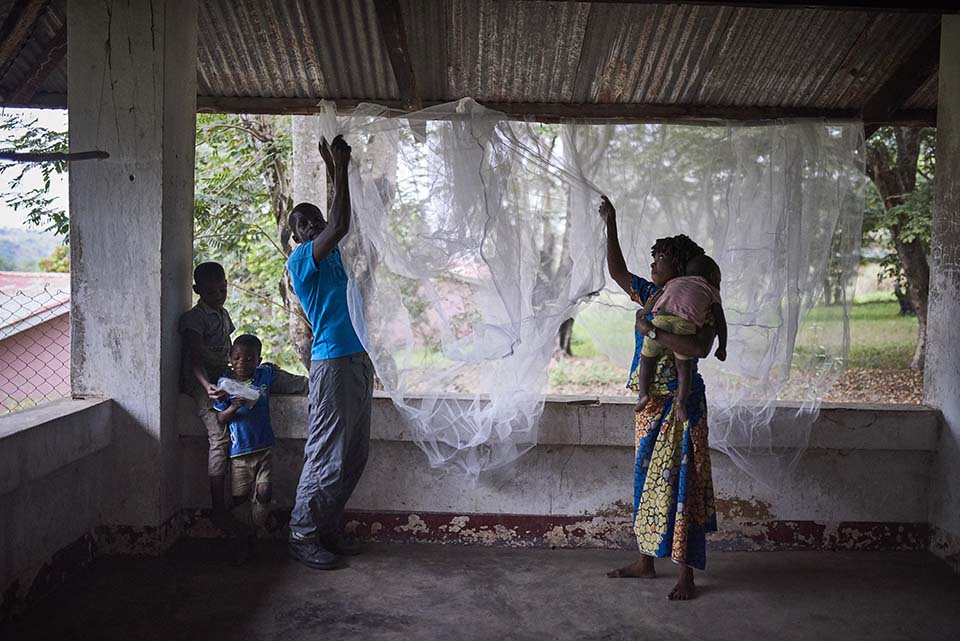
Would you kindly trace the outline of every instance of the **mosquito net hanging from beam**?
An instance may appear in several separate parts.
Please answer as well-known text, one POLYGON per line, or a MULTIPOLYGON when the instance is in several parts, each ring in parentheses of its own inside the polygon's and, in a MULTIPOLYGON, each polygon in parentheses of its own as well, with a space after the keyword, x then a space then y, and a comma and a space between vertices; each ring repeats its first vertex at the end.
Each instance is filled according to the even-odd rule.
POLYGON ((638 308, 606 275, 604 224, 597 212, 601 192, 617 206, 621 245, 631 272, 649 278, 650 249, 657 238, 686 233, 718 261, 723 273, 722 295, 730 333, 727 362, 703 358, 697 367, 706 381, 711 443, 758 479, 773 483, 787 475, 806 446, 820 399, 841 371, 848 345, 847 311, 857 259, 863 206, 862 126, 854 123, 788 122, 760 126, 554 125, 516 122, 466 99, 401 116, 374 105, 363 105, 347 116, 324 104, 321 128, 328 139, 344 133, 353 148, 351 187, 354 224, 344 244, 351 315, 385 389, 432 465, 453 468, 473 477, 513 461, 536 444, 549 364, 555 353, 559 326, 572 316, 588 330, 598 348, 627 371, 634 356, 634 314, 638 308), (801 401, 775 412, 776 402, 787 394, 801 401))

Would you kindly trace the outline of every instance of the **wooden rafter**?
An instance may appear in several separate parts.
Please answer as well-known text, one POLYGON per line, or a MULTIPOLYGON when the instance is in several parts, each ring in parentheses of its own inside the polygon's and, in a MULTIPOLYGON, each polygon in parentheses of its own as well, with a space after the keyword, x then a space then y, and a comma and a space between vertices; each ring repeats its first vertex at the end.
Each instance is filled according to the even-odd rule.
POLYGON ((405 109, 416 110, 422 108, 422 101, 418 93, 414 71, 408 51, 408 41, 403 22, 402 12, 399 0, 373 0, 382 37, 386 47, 398 87, 400 100, 405 109))
POLYGON ((868 138, 879 125, 890 120, 890 116, 903 106, 905 102, 919 90, 938 69, 940 50, 940 25, 926 36, 896 68, 892 71, 884 82, 864 104, 863 117, 865 123, 869 123, 864 130, 868 138))
MULTIPOLYGON (((918 0, 914 2, 907 2, 903 0, 768 0, 598 0, 591 0, 591 4, 680 4, 718 7, 719 6, 792 10, 799 9, 822 9, 867 12, 881 12, 947 14, 960 13, 960 4, 954 0, 918 0)), ((569 0, 545 0, 556 2, 569 0)), ((513 2, 518 0, 501 0, 513 2)))
POLYGON ((14 61, 17 55, 39 19, 48 0, 17 0, 14 4, 0 28, 0 79, 4 76, 14 61))
MULTIPOLYGON (((620 103, 610 104, 522 103, 498 103, 484 102, 484 106, 517 118, 550 122, 695 122, 702 123, 732 121, 743 122, 755 122, 782 119, 798 119, 811 118, 837 120, 858 120, 861 114, 856 109, 831 109, 788 107, 751 107, 620 103)), ((197 103, 197 111, 219 113, 252 113, 307 114, 319 112, 319 98, 200 97, 197 103)), ((876 124, 896 124, 926 126, 936 123, 935 111, 921 110, 900 110, 893 113, 884 121, 876 124)), ((337 100, 332 98, 340 109, 349 109, 362 102, 371 102, 390 108, 409 111, 401 101, 364 100, 337 100)), ((423 108, 441 104, 437 101, 423 101, 423 108)))
MULTIPOLYGON (((859 120, 862 114, 856 109, 833 109, 778 107, 739 107, 723 106, 651 105, 624 103, 614 104, 518 103, 501 103, 483 102, 484 106, 518 119, 551 122, 639 123, 646 122, 704 123, 731 122, 757 122, 781 119, 859 120)), ((325 98, 268 98, 237 96, 231 97, 197 96, 197 111, 203 113, 232 113, 305 115, 319 113, 320 100, 334 101, 339 109, 350 109, 365 101, 400 111, 409 111, 400 101, 368 100, 325 98)), ((897 110, 886 120, 866 125, 936 126, 936 110, 897 110)), ((0 106, 14 107, 67 108, 66 95, 41 93, 34 96, 30 106, 7 103, 0 106)), ((444 101, 423 101, 422 107, 436 106, 444 101)))
POLYGON ((28 104, 36 92, 49 75, 63 60, 67 51, 67 39, 66 28, 64 24, 51 40, 42 59, 30 75, 12 95, 11 102, 18 104, 28 104))

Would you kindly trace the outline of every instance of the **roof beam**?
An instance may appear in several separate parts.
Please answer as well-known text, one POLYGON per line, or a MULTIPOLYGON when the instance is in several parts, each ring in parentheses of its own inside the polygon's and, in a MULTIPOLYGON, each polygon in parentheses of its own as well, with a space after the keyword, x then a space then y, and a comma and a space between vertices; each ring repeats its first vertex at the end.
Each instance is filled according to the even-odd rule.
MULTIPOLYGON (((778 107, 746 107, 621 104, 504 103, 488 103, 483 105, 518 119, 551 122, 641 123, 648 122, 718 124, 729 122, 759 122, 782 119, 858 120, 861 114, 856 110, 821 109, 778 107)), ((362 103, 375 104, 400 111, 408 111, 400 101, 366 100, 339 100, 335 98, 278 98, 197 96, 197 111, 204 113, 233 113, 305 115, 319 113, 321 100, 334 101, 339 109, 348 110, 362 103)), ((936 110, 897 110, 885 121, 865 124, 883 126, 936 126, 936 110)), ((67 108, 66 95, 40 93, 35 95, 30 104, 2 103, 0 107, 67 108)), ((436 106, 444 101, 424 101, 422 107, 436 106)))
POLYGON ((876 124, 888 121, 891 115, 922 87, 938 69, 940 50, 940 25, 926 36, 893 71, 864 104, 863 111, 863 121, 870 124, 865 129, 865 134, 868 138, 877 128, 876 124))
POLYGON ((399 0, 374 0, 375 10, 379 24, 381 34, 387 50, 398 87, 400 100, 406 109, 417 110, 422 107, 422 102, 417 89, 415 76, 411 60, 408 54, 408 43, 399 0))
POLYGON ((29 104, 35 93, 52 71, 56 69, 67 53, 67 42, 66 25, 63 25, 48 44, 47 49, 43 58, 30 75, 23 83, 10 97, 11 102, 21 104, 29 104))
MULTIPOLYGON (((919 0, 915 2, 891 0, 785 0, 781 2, 774 0, 605 0, 589 0, 593 4, 664 4, 741 7, 747 8, 782 9, 822 9, 867 12, 882 12, 947 14, 960 13, 960 5, 954 0, 919 0)), ((557 2, 569 0, 545 0, 557 2)), ((518 0, 501 0, 513 2, 518 0)))
POLYGON ((33 30, 48 0, 17 0, 14 4, 0 28, 0 79, 4 76, 13 62, 28 37, 33 30))
MULTIPOLYGON (((758 122, 783 119, 804 119, 859 120, 860 114, 856 109, 817 109, 793 107, 744 107, 621 103, 609 104, 523 103, 487 103, 483 105, 516 118, 548 122, 586 122, 629 123, 658 122, 719 124, 727 122, 758 122)), ((268 98, 199 96, 196 109, 201 112, 242 113, 304 114, 318 113, 320 98, 268 98)), ((934 111, 920 110, 906 111, 900 109, 878 124, 929 126, 935 124, 936 116, 934 111)), ((408 111, 402 101, 362 100, 341 100, 326 98, 335 102, 339 109, 349 109, 363 102, 367 102, 402 111, 408 111)), ((442 101, 423 101, 422 107, 441 105, 442 101)))

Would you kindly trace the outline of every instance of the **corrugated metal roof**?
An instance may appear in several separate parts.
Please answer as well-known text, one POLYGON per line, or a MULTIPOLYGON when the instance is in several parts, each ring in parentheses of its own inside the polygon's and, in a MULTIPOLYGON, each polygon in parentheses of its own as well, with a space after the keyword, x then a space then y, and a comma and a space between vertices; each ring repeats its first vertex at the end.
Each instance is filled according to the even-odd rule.
MULTIPOLYGON (((834 74, 820 99, 816 102, 816 106, 835 105, 843 107, 859 107, 871 96, 890 74, 927 35, 939 25, 939 16, 911 14, 875 14, 874 18, 858 39, 850 44, 850 53, 841 68, 834 74)), ((935 101, 929 107, 936 108, 935 101)))
MULTIPOLYGON (((9 95, 26 80, 44 57, 54 36, 65 23, 66 17, 66 0, 54 0, 46 8, 41 15, 33 31, 7 72, 0 81, 1 94, 9 95)), ((46 93, 67 93, 66 60, 65 60, 48 75, 39 90, 46 93)), ((12 0, 3 7, 0 22, 4 20, 13 6, 12 0)))
POLYGON ((904 109, 936 109, 937 104, 938 86, 939 77, 938 73, 934 73, 904 105, 904 109))
POLYGON ((334 2, 269 2, 261 0, 202 0, 199 8, 198 95, 223 96, 293 97, 335 97, 347 99, 393 100, 399 97, 391 66, 379 30, 372 0, 350 0, 334 2))
POLYGON ((502 2, 495 0, 432 0, 426 3, 409 0, 403 4, 404 24, 408 30, 412 63, 419 88, 423 76, 422 95, 429 99, 446 100, 468 96, 483 102, 571 102, 590 5, 583 3, 502 2))
MULTIPOLYGON (((939 24, 939 16, 926 14, 860 12, 805 8, 783 9, 670 4, 486 0, 399 0, 419 96, 426 102, 452 100, 468 95, 482 102, 786 107, 858 110, 909 53, 939 24)), ((199 0, 198 89, 199 96, 397 101, 402 98, 381 33, 374 0, 199 0)), ((66 0, 53 0, 0 85, 9 95, 38 64, 52 35, 64 22, 66 0)), ((937 87, 934 76, 904 105, 904 109, 935 110, 937 87)), ((66 93, 66 61, 43 82, 39 93, 66 93)), ((0 16, 8 13, 12 0, 0 0, 0 16)))

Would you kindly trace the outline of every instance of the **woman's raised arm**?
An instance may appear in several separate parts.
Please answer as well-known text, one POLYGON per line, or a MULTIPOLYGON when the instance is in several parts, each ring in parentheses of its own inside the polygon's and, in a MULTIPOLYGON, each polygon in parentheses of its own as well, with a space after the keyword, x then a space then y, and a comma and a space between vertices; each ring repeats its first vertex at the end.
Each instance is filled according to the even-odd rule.
POLYGON ((632 294, 632 283, 634 276, 627 268, 618 237, 615 208, 606 196, 602 196, 599 213, 606 223, 607 243, 607 261, 609 274, 615 281, 628 295, 632 294))

